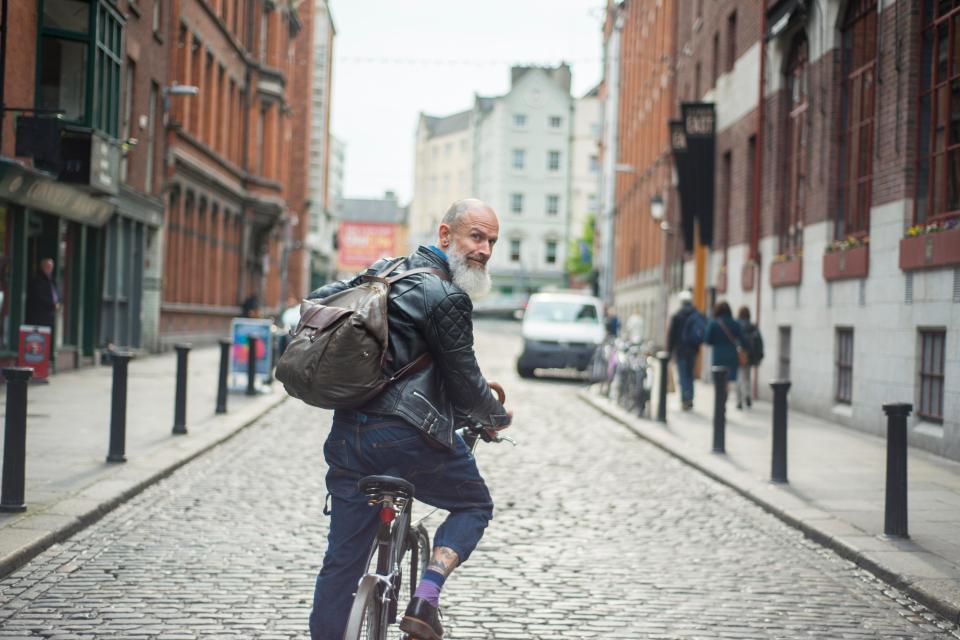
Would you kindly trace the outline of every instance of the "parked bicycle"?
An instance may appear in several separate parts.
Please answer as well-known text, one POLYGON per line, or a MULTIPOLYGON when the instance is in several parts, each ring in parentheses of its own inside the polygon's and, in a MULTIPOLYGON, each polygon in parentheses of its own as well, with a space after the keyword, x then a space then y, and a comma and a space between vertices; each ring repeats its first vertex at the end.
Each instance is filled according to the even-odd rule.
MULTIPOLYGON (((414 484, 397 477, 377 475, 362 478, 357 485, 368 497, 369 504, 380 507, 380 526, 368 557, 367 572, 359 581, 344 635, 344 640, 386 640, 387 634, 396 628, 398 603, 405 602, 416 589, 418 576, 424 572, 431 553, 429 534, 422 523, 437 510, 432 511, 415 522, 411 522, 411 513, 415 492, 414 484), (403 573, 404 567, 409 567, 409 580, 405 580, 403 573)), ((474 452, 479 440, 516 443, 510 437, 487 430, 482 424, 463 427, 457 431, 464 439, 469 449, 474 452)), ((497 394, 502 405, 505 400, 505 393, 499 384, 490 382, 491 389, 497 394)), ((400 640, 414 640, 403 633, 400 640)))

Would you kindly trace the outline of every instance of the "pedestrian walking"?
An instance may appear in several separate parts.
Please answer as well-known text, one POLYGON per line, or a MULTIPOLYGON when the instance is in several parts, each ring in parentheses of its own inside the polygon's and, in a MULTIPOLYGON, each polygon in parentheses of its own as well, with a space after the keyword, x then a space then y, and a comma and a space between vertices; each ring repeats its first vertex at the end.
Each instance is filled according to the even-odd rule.
POLYGON ((727 382, 736 382, 738 377, 738 369, 740 365, 740 358, 745 356, 738 355, 738 350, 743 350, 742 341, 743 337, 739 322, 733 319, 731 309, 728 303, 721 301, 714 306, 713 319, 707 324, 704 341, 712 347, 711 354, 711 366, 726 366, 728 373, 727 382))
POLYGON ((703 340, 706 323, 706 319, 692 303, 692 294, 687 290, 683 290, 678 297, 682 307, 672 316, 668 332, 668 341, 667 350, 675 360, 681 389, 681 402, 683 410, 689 410, 693 408, 694 388, 694 364, 703 340))
MULTIPOLYGON (((488 205, 472 198, 455 202, 441 219, 436 246, 421 246, 402 263, 400 271, 423 270, 397 281, 389 290, 387 308, 389 338, 383 373, 390 376, 426 354, 423 365, 393 382, 355 410, 337 410, 323 451, 328 467, 325 484, 332 501, 328 546, 316 584, 310 623, 312 640, 341 640, 355 590, 377 531, 379 510, 371 506, 356 484, 363 476, 389 474, 415 483, 416 500, 450 512, 436 532, 431 559, 401 620, 399 629, 420 639, 439 640, 444 635, 438 612, 440 590, 453 569, 469 559, 493 514, 493 502, 473 456, 456 430, 455 420, 464 420, 496 430, 509 426, 512 416, 492 394, 474 355, 471 296, 489 291, 490 277, 486 268, 499 232, 498 218, 488 205)), ((309 298, 322 299, 362 283, 361 275, 351 280, 330 284, 311 293, 309 298)), ((374 275, 385 269, 393 260, 380 260, 365 273, 374 275)))
POLYGON ((751 322, 751 315, 748 307, 742 306, 738 311, 737 317, 743 338, 743 343, 749 358, 746 366, 742 367, 737 379, 736 389, 737 393, 737 408, 742 409, 744 405, 748 408, 752 406, 752 384, 753 368, 759 365, 764 356, 763 341, 758 327, 751 322))

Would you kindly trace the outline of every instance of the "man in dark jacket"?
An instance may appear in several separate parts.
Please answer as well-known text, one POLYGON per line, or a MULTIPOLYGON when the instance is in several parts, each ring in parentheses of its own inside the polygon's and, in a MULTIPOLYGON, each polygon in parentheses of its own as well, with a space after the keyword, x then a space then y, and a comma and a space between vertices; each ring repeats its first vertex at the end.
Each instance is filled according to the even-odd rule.
POLYGON ((45 258, 40 261, 38 272, 31 277, 28 283, 26 301, 25 324, 53 327, 55 323, 56 310, 59 303, 59 293, 53 278, 54 260, 45 258))
MULTIPOLYGON (((471 295, 489 290, 490 280, 485 267, 498 237, 499 225, 492 208, 477 199, 454 202, 439 224, 437 245, 417 248, 400 270, 428 267, 446 276, 422 272, 399 280, 391 287, 388 298, 389 343, 384 371, 388 376, 425 353, 430 353, 429 365, 401 378, 357 410, 337 410, 323 451, 329 468, 326 481, 332 504, 328 546, 316 585, 310 625, 313 640, 341 640, 355 590, 377 530, 378 512, 358 489, 357 480, 368 475, 387 474, 414 482, 417 500, 449 511, 449 516, 435 533, 432 557, 402 619, 400 629, 423 640, 439 640, 443 633, 438 614, 439 593, 448 574, 471 555, 492 515, 493 505, 489 492, 463 439, 454 432, 456 418, 496 430, 508 426, 512 417, 492 394, 480 371, 473 348, 471 295)), ((334 283, 312 292, 309 298, 324 298, 360 283, 359 276, 352 280, 334 283)), ((380 271, 389 261, 380 260, 367 273, 380 271)))
POLYGON ((679 298, 682 307, 672 316, 668 332, 668 342, 667 349, 675 360, 681 392, 682 409, 687 410, 693 407, 694 387, 693 377, 694 373, 694 365, 699 348, 699 344, 693 337, 697 331, 686 330, 688 321, 695 315, 695 320, 702 320, 702 316, 692 303, 692 296, 688 290, 680 291, 679 298))

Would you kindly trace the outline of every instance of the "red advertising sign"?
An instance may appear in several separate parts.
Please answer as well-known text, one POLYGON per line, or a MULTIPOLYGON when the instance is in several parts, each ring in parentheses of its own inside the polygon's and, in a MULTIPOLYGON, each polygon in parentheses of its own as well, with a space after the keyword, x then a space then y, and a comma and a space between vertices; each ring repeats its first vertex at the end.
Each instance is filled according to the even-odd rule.
POLYGON ((49 374, 50 345, 52 336, 50 327, 35 325, 21 325, 19 332, 20 337, 19 346, 19 367, 32 367, 34 371, 32 376, 34 380, 47 378, 49 374))
POLYGON ((382 257, 397 255, 397 225, 391 224, 364 223, 356 222, 341 222, 338 231, 338 268, 342 271, 355 271, 364 269, 382 257))

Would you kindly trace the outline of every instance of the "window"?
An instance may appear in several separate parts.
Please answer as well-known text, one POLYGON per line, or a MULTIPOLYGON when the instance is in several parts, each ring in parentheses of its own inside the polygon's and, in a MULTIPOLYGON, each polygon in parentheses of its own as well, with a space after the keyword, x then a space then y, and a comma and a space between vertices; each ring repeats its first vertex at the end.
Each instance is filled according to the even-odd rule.
POLYGON ((714 35, 713 41, 712 58, 711 62, 712 68, 712 81, 711 86, 715 86, 719 77, 720 71, 720 32, 716 31, 714 35))
POLYGON ((546 195, 546 210, 547 214, 552 215, 557 215, 559 212, 559 195, 554 194, 546 195))
POLYGON ((550 116, 548 122, 550 128, 560 128, 562 124, 562 116, 550 116))
POLYGON ((89 53, 89 32, 91 25, 91 4, 85 0, 47 0, 43 5, 39 56, 38 57, 39 74, 37 92, 37 104, 39 108, 63 110, 65 119, 83 123, 88 122, 87 103, 87 60, 89 53))
POLYGON ((694 84, 694 94, 691 98, 695 101, 700 99, 701 93, 701 79, 702 73, 701 68, 701 64, 698 60, 695 65, 694 84))
POLYGON ((149 194, 153 192, 154 180, 154 170, 156 139, 156 117, 158 102, 160 98, 160 86, 155 82, 151 82, 150 97, 150 102, 148 106, 147 142, 146 153, 145 182, 144 191, 149 194))
POLYGON ((842 31, 842 55, 843 73, 842 110, 843 124, 840 208, 842 218, 838 220, 835 229, 835 238, 843 238, 851 234, 866 233, 869 229, 869 215, 871 203, 872 161, 873 156, 875 83, 874 70, 877 52, 876 27, 877 15, 876 0, 856 0, 849 3, 842 31))
POLYGON ((735 10, 728 16, 727 33, 726 71, 730 72, 734 69, 736 58, 737 48, 736 38, 737 18, 737 14, 735 10))
POLYGON ((514 169, 523 169, 525 164, 525 151, 522 149, 513 149, 512 156, 512 165, 514 169))
POLYGON ((920 395, 917 414, 923 419, 939 423, 943 422, 944 395, 945 345, 946 332, 942 329, 920 330, 920 395))
POLYGON ((853 366, 853 328, 837 328, 836 333, 836 402, 850 405, 852 394, 853 366))
MULTIPOLYGON (((131 120, 133 113, 133 98, 134 94, 136 65, 132 59, 128 58, 126 64, 123 88, 123 108, 121 130, 121 140, 125 141, 131 137, 131 120)), ((121 182, 126 182, 128 170, 128 157, 132 150, 127 150, 122 153, 120 168, 120 178, 121 182)))
POLYGON ((807 39, 801 32, 794 40, 785 70, 784 85, 786 89, 786 119, 784 125, 784 147, 782 156, 784 160, 783 193, 778 232, 780 253, 793 253, 802 247, 802 238, 806 191, 807 115, 807 39))
POLYGON ((511 196, 511 213, 522 213, 523 209, 523 193, 512 193, 511 196))
POLYGON ((521 128, 526 126, 527 118, 525 114, 513 114, 513 126, 521 128))
POLYGON ((589 168, 590 172, 595 174, 599 172, 600 166, 599 159, 597 155, 591 155, 589 159, 589 168))
POLYGON ((163 0, 154 0, 152 12, 152 29, 155 34, 159 34, 161 31, 162 6, 163 0))
POLYGON ((545 245, 545 262, 551 265, 556 264, 557 260, 557 240, 546 240, 545 245))
POLYGON ((40 48, 37 61, 38 69, 36 100, 38 107, 63 111, 65 119, 84 125, 95 127, 115 137, 119 136, 121 113, 122 23, 120 15, 103 0, 44 0, 40 30, 40 48), (91 54, 93 58, 92 74, 89 63, 91 54))
POLYGON ((778 378, 781 380, 790 380, 790 375, 791 336, 791 327, 787 326, 779 326, 778 355, 778 378))
POLYGON ((597 207, 597 196, 594 192, 587 195, 587 213, 596 213, 597 207))
POLYGON ((511 262, 520 262, 521 241, 518 239, 511 239, 510 244, 510 258, 511 262))
POLYGON ((548 151, 548 163, 547 163, 549 171, 558 171, 560 167, 560 152, 555 150, 548 151))
POLYGON ((756 135, 751 135, 748 140, 747 147, 747 157, 745 170, 746 180, 744 186, 744 193, 749 194, 746 209, 748 213, 746 224, 741 225, 744 232, 744 242, 749 242, 751 239, 751 228, 757 203, 753 195, 753 188, 755 176, 756 146, 756 135))
POLYGON ((725 251, 730 245, 730 225, 732 186, 732 152, 728 151, 722 155, 721 170, 722 190, 720 194, 720 222, 721 246, 725 251))
POLYGON ((952 2, 925 2, 922 18, 922 43, 919 132, 918 146, 917 187, 915 222, 922 223, 960 213, 960 31, 957 27, 960 20, 960 7, 951 8, 952 2))

